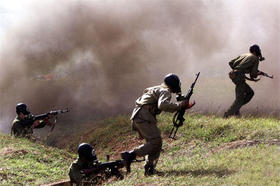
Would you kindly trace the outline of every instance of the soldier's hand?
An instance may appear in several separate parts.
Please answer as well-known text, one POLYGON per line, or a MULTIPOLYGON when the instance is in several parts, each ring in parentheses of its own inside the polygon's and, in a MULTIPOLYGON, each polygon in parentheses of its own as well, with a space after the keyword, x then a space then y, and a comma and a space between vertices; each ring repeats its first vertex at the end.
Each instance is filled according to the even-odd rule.
POLYGON ((48 114, 48 119, 52 119, 55 115, 51 113, 48 114))
POLYGON ((188 100, 185 100, 181 102, 180 107, 182 108, 189 109, 195 105, 195 101, 191 103, 190 104, 188 100))
POLYGON ((82 173, 86 175, 87 175, 97 170, 94 168, 90 168, 92 169, 82 169, 81 172, 82 173))
POLYGON ((39 120, 36 120, 32 123, 34 124, 30 127, 34 128, 39 125, 39 120))
POLYGON ((48 118, 45 118, 44 121, 45 124, 49 126, 52 126, 53 125, 49 120, 48 118))
POLYGON ((258 71, 258 75, 264 75, 264 72, 260 71, 258 71))
POLYGON ((186 109, 190 109, 191 108, 195 105, 195 101, 191 102, 193 103, 189 103, 187 107, 186 108, 186 109))

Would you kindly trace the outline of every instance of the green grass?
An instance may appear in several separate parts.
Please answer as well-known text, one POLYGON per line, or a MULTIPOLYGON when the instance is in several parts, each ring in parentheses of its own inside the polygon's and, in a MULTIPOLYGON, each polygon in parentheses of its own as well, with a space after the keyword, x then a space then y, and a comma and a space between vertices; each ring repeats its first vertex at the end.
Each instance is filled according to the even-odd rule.
MULTIPOLYGON (((178 138, 183 138, 179 140, 184 140, 189 141, 193 139, 200 140, 206 142, 213 142, 218 144, 223 143, 239 140, 245 139, 252 140, 259 140, 264 139, 268 140, 273 139, 280 139, 280 124, 278 120, 271 118, 256 118, 252 117, 246 118, 236 118, 224 119, 220 117, 199 115, 192 114, 188 116, 187 115, 185 123, 179 130, 178 134, 178 138)), ((171 123, 170 118, 172 116, 166 115, 168 116, 162 116, 159 118, 160 126, 164 134, 168 134, 171 129, 172 125, 166 125, 166 123, 171 123)))
MULTIPOLYGON (((125 176, 124 180, 118 181, 110 181, 107 185, 148 185, 152 184, 159 185, 280 185, 280 151, 279 147, 280 133, 280 124, 278 120, 273 118, 257 118, 253 117, 224 119, 216 116, 209 116, 193 114, 189 114, 186 118, 185 124, 179 128, 177 135, 177 140, 172 140, 167 137, 172 127, 172 115, 168 114, 162 114, 158 119, 158 124, 164 139, 163 151, 157 166, 160 173, 150 177, 144 177, 144 163, 136 163, 132 165, 132 173, 125 176), (236 146, 232 148, 226 148, 233 143, 244 142, 242 147, 236 146), (278 140, 278 145, 269 145, 269 141, 278 140), (245 141, 256 141, 259 143, 251 146, 245 141)), ((130 123, 127 117, 121 117, 110 119, 107 126, 93 132, 90 139, 95 144, 95 148, 100 149, 102 155, 106 152, 118 154, 123 148, 116 152, 112 152, 112 140, 115 146, 123 140, 127 141, 136 139, 136 135, 130 131, 130 123), (122 140, 113 140, 119 137, 122 140)))
POLYGON ((6 135, 1 134, 0 137, 0 185, 40 185, 38 184, 48 183, 63 179, 68 179, 68 168, 75 157, 75 155, 62 150, 46 146, 36 143, 30 141, 26 139, 18 138, 17 139, 6 135))
MULTIPOLYGON (((143 170, 140 165, 133 165, 133 172, 122 181, 114 182, 114 185, 140 185, 144 184, 171 185, 279 185, 280 181, 279 170, 280 172, 280 164, 279 159, 280 151, 274 146, 263 145, 249 148, 229 150, 224 150, 218 153, 213 154, 205 152, 205 149, 196 150, 196 153, 192 155, 182 154, 183 148, 176 152, 163 153, 157 168, 161 172, 156 175, 149 177, 145 177, 143 174, 143 170)), ((199 149, 203 147, 195 147, 199 149)))
MULTIPOLYGON (((158 125, 162 132, 163 142, 163 150, 157 166, 158 174, 148 177, 144 177, 144 163, 133 163, 131 174, 125 175, 125 179, 118 181, 114 180, 110 180, 105 184, 110 185, 217 185, 280 185, 280 123, 278 119, 270 118, 262 118, 252 117, 223 119, 223 118, 211 115, 208 116, 196 114, 189 114, 185 116, 186 120, 183 126, 179 128, 176 141, 168 138, 169 133, 172 127, 172 115, 164 113, 158 117, 158 125)), ((119 116, 98 122, 93 129, 89 129, 81 136, 74 137, 64 139, 66 148, 73 151, 73 155, 65 151, 31 142, 24 139, 15 139, 5 135, 1 135, 0 150, 1 155, 0 160, 0 185, 14 185, 19 184, 38 185, 43 183, 47 183, 67 178, 68 168, 75 157, 76 148, 80 142, 87 142, 93 145, 97 152, 97 155, 100 160, 104 161, 106 153, 113 156, 111 160, 118 159, 121 151, 130 149, 144 142, 138 139, 137 134, 131 131, 130 119, 126 116, 119 116), (13 150, 13 153, 2 154, 9 148, 13 150)))

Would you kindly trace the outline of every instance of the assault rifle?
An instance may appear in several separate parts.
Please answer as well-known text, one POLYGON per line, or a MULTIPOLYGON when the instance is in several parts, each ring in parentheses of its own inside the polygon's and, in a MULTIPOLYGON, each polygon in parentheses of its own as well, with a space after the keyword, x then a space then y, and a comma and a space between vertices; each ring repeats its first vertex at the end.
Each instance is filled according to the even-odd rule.
MULTIPOLYGON (((30 115, 23 121, 23 125, 25 126, 29 126, 31 127, 33 125, 34 121, 39 120, 43 120, 50 117, 57 116, 59 114, 66 113, 70 111, 68 108, 63 110, 58 110, 50 111, 50 112, 38 115, 30 115)), ((39 124, 36 128, 39 128, 44 127, 39 124)), ((52 129, 53 131, 54 125, 53 123, 51 131, 52 129)))
MULTIPOLYGON (((274 78, 273 75, 268 75, 267 73, 260 71, 258 71, 258 75, 264 76, 272 79, 274 78)), ((250 77, 250 78, 245 75, 245 79, 247 80, 256 82, 260 80, 262 78, 260 78, 256 79, 258 78, 254 79, 250 77)))
POLYGON ((260 71, 259 70, 259 75, 260 75, 273 79, 273 75, 268 75, 267 73, 260 71))
MULTIPOLYGON (((184 121, 185 121, 184 116, 186 109, 184 108, 179 111, 176 112, 173 117, 173 127, 169 135, 169 138, 175 139, 175 137, 179 127, 182 126, 184 121), (173 133, 174 131, 174 135, 173 133)), ((195 85, 200 74, 200 71, 197 75, 196 73, 196 78, 194 82, 192 84, 186 95, 187 96, 184 96, 180 94, 178 95, 177 100, 178 101, 188 100, 189 101, 193 93, 193 89, 195 85)))

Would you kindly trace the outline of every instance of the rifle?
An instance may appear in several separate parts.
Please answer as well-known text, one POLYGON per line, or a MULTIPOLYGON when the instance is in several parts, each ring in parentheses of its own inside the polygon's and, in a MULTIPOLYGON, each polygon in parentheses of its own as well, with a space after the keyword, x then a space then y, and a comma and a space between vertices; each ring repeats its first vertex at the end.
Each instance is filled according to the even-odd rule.
MULTIPOLYGON (((31 127, 33 125, 34 121, 39 120, 43 120, 51 116, 57 116, 59 114, 66 113, 70 111, 68 108, 67 109, 59 110, 50 111, 50 112, 38 115, 30 115, 24 120, 23 124, 24 126, 28 126, 31 127)), ((44 127, 44 125, 39 125, 35 128, 40 128, 44 127)), ((53 123, 51 131, 54 129, 55 123, 53 123)))
MULTIPOLYGON (((173 122, 173 127, 169 135, 169 138, 175 139, 175 137, 179 127, 182 126, 184 121, 185 121, 184 116, 186 109, 184 108, 179 111, 177 111, 174 115, 172 120, 173 122), (174 135, 173 132, 174 131, 174 135), (171 135, 173 134, 173 136, 171 135), (175 132, 174 130, 175 129, 175 132)), ((193 89, 195 85, 200 74, 200 71, 196 76, 195 80, 192 84, 189 90, 188 91, 186 96, 182 96, 180 93, 177 98, 177 102, 178 101, 188 100, 189 101, 193 93, 193 89)))
POLYGON ((268 75, 267 73, 260 71, 259 70, 259 75, 260 75, 273 79, 273 75, 268 75))

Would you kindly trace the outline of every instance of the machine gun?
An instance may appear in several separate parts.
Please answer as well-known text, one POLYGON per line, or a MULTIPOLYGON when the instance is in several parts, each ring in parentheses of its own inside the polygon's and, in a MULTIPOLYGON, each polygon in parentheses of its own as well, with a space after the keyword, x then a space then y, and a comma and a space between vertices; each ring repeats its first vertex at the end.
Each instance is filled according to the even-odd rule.
MULTIPOLYGON (((179 111, 176 112, 173 117, 173 127, 169 135, 169 138, 175 139, 175 137, 179 127, 182 126, 184 121, 185 121, 184 117, 185 111, 186 109, 184 108, 179 111), (174 131, 174 135, 173 133, 174 131)), ((179 101, 187 100, 189 101, 193 93, 193 89, 195 85, 200 74, 200 71, 197 75, 196 73, 196 78, 194 82, 192 84, 186 95, 186 96, 179 94, 176 99, 179 101)))
POLYGON ((120 170, 122 168, 125 166, 124 161, 122 160, 109 161, 109 157, 107 155, 107 159, 108 161, 103 163, 97 160, 93 162, 91 167, 90 168, 81 170, 81 174, 84 174, 83 183, 90 184, 94 184, 94 185, 98 184, 102 184, 105 180, 110 178, 113 176, 114 176, 118 179, 123 179, 123 175, 120 170))

